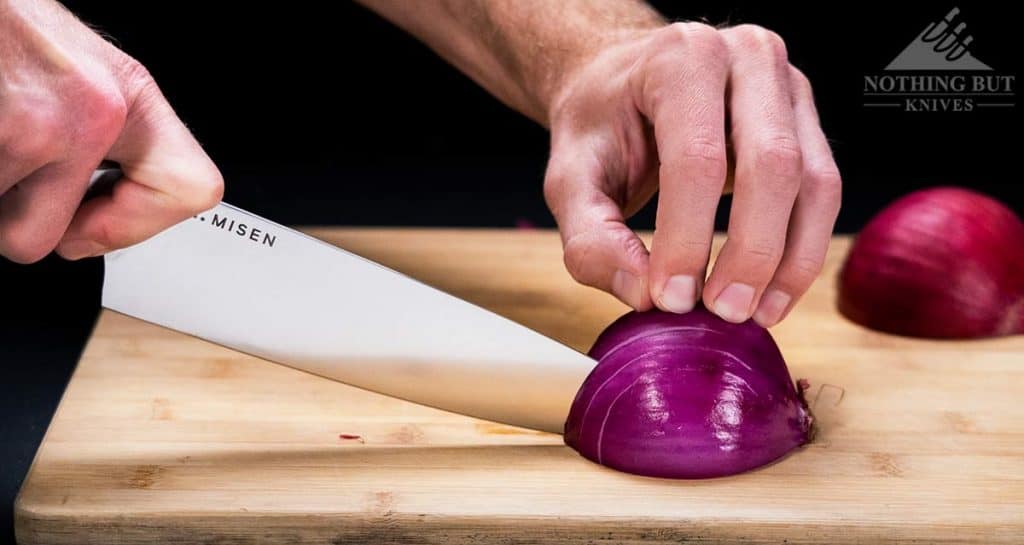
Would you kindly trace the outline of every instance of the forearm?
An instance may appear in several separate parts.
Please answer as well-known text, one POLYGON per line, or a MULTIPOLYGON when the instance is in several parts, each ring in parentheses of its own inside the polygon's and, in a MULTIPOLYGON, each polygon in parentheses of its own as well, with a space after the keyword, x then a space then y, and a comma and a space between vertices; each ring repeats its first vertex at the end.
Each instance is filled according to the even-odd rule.
POLYGON ((413 2, 398 0, 357 0, 362 4, 414 35, 505 103, 542 124, 547 125, 549 106, 563 82, 579 66, 607 44, 626 39, 641 31, 662 25, 664 21, 654 10, 640 0, 420 0, 413 2))

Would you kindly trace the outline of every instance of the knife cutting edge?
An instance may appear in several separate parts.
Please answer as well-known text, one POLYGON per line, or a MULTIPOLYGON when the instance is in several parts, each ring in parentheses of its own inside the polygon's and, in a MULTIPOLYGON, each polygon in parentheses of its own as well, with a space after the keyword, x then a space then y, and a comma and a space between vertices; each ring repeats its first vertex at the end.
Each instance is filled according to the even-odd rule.
MULTIPOLYGON (((139 244, 106 254, 102 301, 104 307, 258 357, 364 389, 461 414, 559 434, 576 393, 596 362, 587 356, 512 321, 349 252, 230 205, 222 203, 139 244)), ((121 178, 115 166, 95 171, 93 186, 121 178)))

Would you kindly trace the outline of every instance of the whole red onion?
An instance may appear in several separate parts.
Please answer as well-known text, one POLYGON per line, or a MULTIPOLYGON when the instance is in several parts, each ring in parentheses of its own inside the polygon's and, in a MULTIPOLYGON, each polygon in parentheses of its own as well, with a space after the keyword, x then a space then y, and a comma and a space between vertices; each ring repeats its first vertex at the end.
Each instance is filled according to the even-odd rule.
POLYGON ((611 324, 598 338, 589 354, 599 362, 576 395, 565 428, 565 442, 589 459, 615 469, 648 476, 676 478, 704 478, 731 475, 770 463, 810 440, 813 419, 803 397, 803 386, 795 387, 782 356, 767 330, 750 321, 738 325, 727 322, 701 307, 683 315, 658 311, 630 312, 611 324))
POLYGON ((998 336, 1024 333, 1024 223, 1005 205, 987 196, 962 188, 940 187, 914 192, 897 200, 872 219, 858 236, 840 273, 838 306, 841 313, 852 321, 873 329, 901 335, 934 338, 966 338, 998 336))

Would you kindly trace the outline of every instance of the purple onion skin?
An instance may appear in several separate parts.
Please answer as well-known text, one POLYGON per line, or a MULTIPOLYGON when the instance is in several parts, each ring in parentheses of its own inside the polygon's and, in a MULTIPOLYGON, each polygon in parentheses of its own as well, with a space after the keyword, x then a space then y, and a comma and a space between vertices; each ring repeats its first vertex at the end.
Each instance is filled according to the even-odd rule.
POLYGON ((701 307, 683 315, 658 311, 631 312, 619 318, 601 334, 588 354, 599 361, 578 392, 565 425, 565 442, 590 460, 621 471, 653 477, 693 479, 727 476, 754 469, 778 459, 811 440, 813 419, 800 390, 794 385, 780 351, 767 330, 750 321, 738 325, 727 322, 701 307))

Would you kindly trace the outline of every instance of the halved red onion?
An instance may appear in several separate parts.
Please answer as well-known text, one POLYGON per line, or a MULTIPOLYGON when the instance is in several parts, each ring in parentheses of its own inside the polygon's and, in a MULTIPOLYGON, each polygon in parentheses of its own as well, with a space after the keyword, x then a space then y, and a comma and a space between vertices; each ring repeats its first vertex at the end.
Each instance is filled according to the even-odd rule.
POLYGON ((565 442, 589 459, 612 468, 641 475, 672 478, 708 478, 735 474, 768 464, 811 440, 813 418, 803 398, 803 387, 795 386, 780 352, 769 332, 752 321, 739 324, 728 323, 700 306, 683 315, 658 311, 630 312, 611 324, 598 338, 589 354, 599 362, 576 395, 565 428, 565 442))

